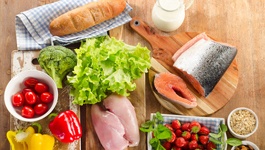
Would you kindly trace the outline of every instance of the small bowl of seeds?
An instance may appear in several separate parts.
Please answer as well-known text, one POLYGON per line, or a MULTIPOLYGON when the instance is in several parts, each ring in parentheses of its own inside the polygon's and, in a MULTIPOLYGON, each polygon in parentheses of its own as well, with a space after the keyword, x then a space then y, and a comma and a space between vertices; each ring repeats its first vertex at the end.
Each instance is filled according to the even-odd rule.
POLYGON ((237 146, 233 146, 231 150, 259 150, 259 147, 257 145, 252 142, 244 140, 243 142, 242 140, 242 145, 237 146))
POLYGON ((254 133, 255 133, 258 127, 258 118, 254 111, 251 110, 251 109, 244 107, 240 107, 235 109, 229 114, 227 121, 227 124, 230 132, 233 136, 239 139, 245 139, 252 135, 254 133))

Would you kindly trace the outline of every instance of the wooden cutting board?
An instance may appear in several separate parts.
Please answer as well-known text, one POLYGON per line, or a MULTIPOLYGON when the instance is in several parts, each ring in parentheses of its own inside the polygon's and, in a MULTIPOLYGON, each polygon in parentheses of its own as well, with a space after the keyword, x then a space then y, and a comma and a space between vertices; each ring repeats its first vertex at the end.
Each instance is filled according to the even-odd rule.
MULTIPOLYGON (((27 70, 42 70, 40 66, 39 66, 37 62, 37 58, 39 54, 39 50, 31 51, 21 51, 15 50, 12 52, 11 61, 11 77, 15 76, 17 74, 22 71, 27 70)), ((66 86, 61 89, 58 89, 58 102, 53 112, 54 113, 59 113, 66 110, 70 110, 69 109, 73 111, 80 117, 80 107, 76 105, 72 104, 72 99, 69 95, 70 87, 66 86)), ((79 150, 81 149, 81 140, 74 141, 73 143, 67 144, 62 143, 57 140, 56 139, 54 149, 57 150, 63 149, 70 150, 70 149, 79 150)), ((13 130, 25 129, 26 127, 30 126, 31 123, 23 122, 11 116, 10 117, 10 129, 13 130)), ((48 125, 51 120, 47 117, 37 122, 40 123, 43 129, 43 133, 51 134, 49 130, 48 125)))
MULTIPOLYGON (((56 140, 54 150, 79 150, 83 149, 92 150, 104 150, 95 132, 92 122, 90 113, 91 109, 91 105, 85 105, 80 107, 80 106, 72 104, 72 99, 69 95, 70 87, 66 85, 63 89, 59 89, 59 98, 58 103, 53 112, 57 113, 65 110, 70 109, 77 113, 77 114, 81 120, 83 130, 83 134, 81 139, 69 144, 64 144, 56 140)), ((23 51, 13 50, 11 58, 11 78, 15 75, 24 70, 36 69, 37 70, 42 70, 40 66, 39 66, 37 62, 37 58, 39 54, 39 50, 29 51, 23 51)), ((135 81, 137 88, 131 92, 128 98, 132 103, 135 108, 137 118, 139 126, 144 122, 146 118, 145 87, 145 74, 143 74, 141 78, 140 78, 135 81)), ((11 116, 10 117, 10 129, 15 130, 25 128, 30 125, 30 123, 22 122, 18 120, 11 116)), ((140 132, 140 136, 141 140, 138 147, 131 147, 127 150, 133 150, 146 149, 146 141, 145 143, 146 135, 142 132, 140 132)), ((122 34, 123 26, 121 26, 114 29, 110 30, 109 35, 116 38, 116 39, 120 39, 122 34)), ((51 134, 48 127, 49 119, 45 118, 39 122, 43 128, 43 133, 51 134)), ((79 46, 78 44, 68 47, 73 49, 79 46)))
POLYGON ((238 70, 236 60, 233 61, 221 79, 210 94, 206 97, 201 96, 196 91, 183 77, 173 66, 173 61, 171 58, 176 51, 183 45, 194 37, 200 33, 190 32, 179 33, 175 35, 170 36, 166 36, 160 35, 152 28, 139 18, 134 17, 130 23, 130 25, 134 31, 135 31, 139 34, 149 42, 152 48, 152 57, 156 59, 152 59, 152 67, 149 71, 149 82, 151 85, 154 94, 157 99, 161 104, 164 107, 173 113, 187 115, 206 116, 212 114, 222 108, 226 104, 227 104, 233 95, 237 87, 238 81, 238 70), (187 109, 179 105, 173 104, 164 99, 155 92, 153 85, 153 78, 155 73, 162 72, 166 72, 168 71, 178 75, 182 77, 186 82, 188 87, 192 92, 196 96, 198 105, 197 107, 191 109, 187 109))

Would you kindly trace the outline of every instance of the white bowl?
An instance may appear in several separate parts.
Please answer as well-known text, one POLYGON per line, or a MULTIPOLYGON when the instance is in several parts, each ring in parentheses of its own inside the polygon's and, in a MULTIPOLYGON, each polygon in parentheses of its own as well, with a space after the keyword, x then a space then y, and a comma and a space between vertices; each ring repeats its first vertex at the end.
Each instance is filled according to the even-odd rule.
MULTIPOLYGON (((186 122, 197 121, 205 126, 209 129, 211 133, 218 133, 219 131, 219 127, 221 124, 225 124, 225 120, 224 118, 206 117, 190 116, 180 115, 164 114, 160 114, 163 116, 164 120, 164 124, 170 123, 174 120, 177 119, 181 122, 186 122)), ((147 146, 148 150, 152 150, 152 148, 150 144, 149 145, 149 141, 152 137, 152 133, 149 132, 147 135, 147 146)), ((217 145, 217 149, 227 150, 227 144, 225 143, 222 145, 217 145)), ((222 140, 225 141, 227 140, 227 136, 225 132, 222 140)), ((156 115, 155 113, 151 113, 150 120, 156 115)))
MULTIPOLYGON (((247 140, 241 142, 243 143, 241 144, 245 145, 249 145, 253 147, 254 149, 255 150, 259 150, 259 147, 255 144, 249 141, 245 141, 247 140)), ((233 150, 237 149, 236 148, 236 146, 234 146, 230 149, 233 150)))
POLYGON ((19 73, 12 78, 7 85, 5 89, 4 98, 5 103, 6 107, 13 117, 15 117, 15 118, 25 122, 35 122, 40 120, 44 118, 50 114, 52 112, 56 105, 58 101, 58 90, 56 85, 54 81, 50 76, 45 73, 41 71, 35 70, 26 70, 28 71, 23 71, 19 73), (54 98, 53 102, 50 104, 48 104, 49 109, 48 110, 45 114, 31 118, 26 118, 22 116, 19 112, 19 109, 14 107, 12 104, 11 99, 14 94, 20 91, 24 88, 24 84, 23 83, 25 79, 30 78, 28 77, 33 77, 37 79, 42 82, 47 84, 49 88, 49 92, 50 92, 53 94, 54 98))
MULTIPOLYGON (((227 123, 230 133, 235 137, 239 139, 245 139, 249 137, 250 136, 255 133, 258 127, 259 122, 258 119, 257 114, 256 116, 255 112, 248 108, 244 107, 240 107, 238 108, 237 108, 230 112, 229 117, 228 115, 227 123), (253 114, 254 117, 256 121, 255 126, 252 132, 245 134, 241 134, 237 133, 232 129, 231 124, 231 118, 232 114, 233 114, 238 111, 240 110, 244 110, 248 111, 252 114, 253 114)), ((244 117, 243 117, 243 118, 247 119, 244 117)), ((246 131, 245 129, 244 131, 246 131)))

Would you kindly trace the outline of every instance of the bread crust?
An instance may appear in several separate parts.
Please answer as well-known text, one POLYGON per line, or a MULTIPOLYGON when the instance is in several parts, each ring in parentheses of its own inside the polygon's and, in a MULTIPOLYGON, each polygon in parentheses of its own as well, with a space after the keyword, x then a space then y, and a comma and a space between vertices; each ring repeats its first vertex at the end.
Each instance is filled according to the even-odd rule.
POLYGON ((113 18, 117 16, 125 9, 126 5, 126 1, 124 0, 100 0, 96 2, 91 2, 87 4, 74 9, 63 14, 51 21, 49 28, 50 31, 52 35, 57 36, 62 36, 70 34, 79 32, 84 30, 101 23, 105 21, 113 18))

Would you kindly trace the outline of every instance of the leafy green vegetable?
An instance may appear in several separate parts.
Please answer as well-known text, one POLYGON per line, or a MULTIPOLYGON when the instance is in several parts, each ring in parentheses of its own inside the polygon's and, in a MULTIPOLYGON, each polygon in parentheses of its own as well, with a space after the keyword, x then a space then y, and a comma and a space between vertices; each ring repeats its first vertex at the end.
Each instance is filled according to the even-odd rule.
POLYGON ((137 46, 128 45, 123 42, 107 36, 92 38, 82 42, 80 48, 75 50, 77 57, 77 64, 74 68, 73 72, 73 76, 68 76, 68 81, 72 87, 70 93, 74 98, 73 103, 81 105, 86 104, 94 104, 99 102, 103 99, 107 97, 108 94, 112 93, 116 93, 120 95, 127 96, 129 95, 129 91, 132 91, 136 89, 136 85, 134 82, 134 80, 142 76, 143 73, 147 72, 148 68, 151 66, 150 61, 150 51, 145 47, 141 47, 139 43, 137 46))
POLYGON ((57 88, 62 88, 62 82, 66 75, 73 70, 74 66, 76 66, 77 62, 76 56, 74 52, 72 50, 62 46, 50 46, 43 48, 40 52, 39 57, 38 55, 38 60, 40 67, 44 69, 47 74, 54 80, 57 86, 57 88))
POLYGON ((150 139, 149 144, 156 150, 164 150, 166 149, 162 146, 161 141, 162 140, 170 139, 172 135, 171 130, 166 127, 163 124, 164 120, 162 115, 158 112, 156 112, 156 115, 152 118, 154 119, 144 122, 146 123, 141 124, 140 130, 143 132, 148 132, 152 133, 154 137, 150 139))
POLYGON ((231 138, 227 139, 226 143, 232 146, 238 146, 242 144, 242 141, 236 138, 231 138))
POLYGON ((242 141, 238 139, 234 138, 228 138, 225 142, 224 139, 224 133, 228 131, 226 130, 228 130, 226 125, 225 124, 221 124, 219 128, 219 132, 217 133, 212 133, 208 134, 210 135, 210 141, 211 141, 216 144, 222 144, 224 145, 226 143, 232 146, 238 146, 242 144, 242 141), (221 138, 221 141, 218 139, 221 138))

